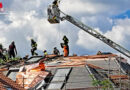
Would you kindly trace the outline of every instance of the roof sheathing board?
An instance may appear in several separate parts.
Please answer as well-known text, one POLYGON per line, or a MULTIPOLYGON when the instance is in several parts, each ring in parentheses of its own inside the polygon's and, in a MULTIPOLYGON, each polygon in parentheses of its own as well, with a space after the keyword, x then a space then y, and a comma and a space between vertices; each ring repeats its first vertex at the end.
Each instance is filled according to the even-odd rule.
POLYGON ((33 63, 37 62, 41 59, 43 58, 41 57, 32 57, 25 62, 27 63, 33 63))

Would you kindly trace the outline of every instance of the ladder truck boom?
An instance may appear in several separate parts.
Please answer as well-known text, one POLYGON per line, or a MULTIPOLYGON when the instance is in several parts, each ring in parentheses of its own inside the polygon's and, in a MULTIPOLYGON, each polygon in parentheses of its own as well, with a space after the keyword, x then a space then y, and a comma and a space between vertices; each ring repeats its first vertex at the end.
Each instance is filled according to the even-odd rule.
POLYGON ((51 24, 60 23, 60 21, 66 20, 75 25, 81 29, 88 33, 94 37, 105 43, 114 49, 118 51, 129 58, 130 58, 130 51, 121 46, 113 41, 102 35, 98 32, 90 27, 84 24, 78 20, 69 15, 67 15, 61 11, 60 10, 58 7, 59 6, 52 5, 51 8, 49 4, 48 13, 48 20, 51 24), (64 16, 60 17, 60 13, 63 13, 64 16))
POLYGON ((95 30, 88 26, 84 24, 78 20, 72 17, 72 16, 67 15, 65 16, 61 18, 63 18, 71 23, 75 25, 86 32, 90 34, 101 41, 105 43, 114 49, 118 51, 126 56, 130 58, 130 51, 129 51, 116 43, 113 41, 107 38, 99 33, 95 30))

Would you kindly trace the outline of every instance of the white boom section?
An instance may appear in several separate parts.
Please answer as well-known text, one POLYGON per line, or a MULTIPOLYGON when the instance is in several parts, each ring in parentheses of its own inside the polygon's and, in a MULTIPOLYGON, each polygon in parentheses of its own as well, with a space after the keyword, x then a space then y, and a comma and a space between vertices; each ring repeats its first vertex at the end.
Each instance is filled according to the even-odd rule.
POLYGON ((90 34, 96 38, 102 41, 114 49, 118 51, 126 56, 130 58, 130 51, 129 51, 116 43, 102 35, 95 30, 88 26, 84 24, 78 20, 72 17, 72 16, 67 15, 63 17, 60 19, 65 19, 78 27, 86 32, 90 34))

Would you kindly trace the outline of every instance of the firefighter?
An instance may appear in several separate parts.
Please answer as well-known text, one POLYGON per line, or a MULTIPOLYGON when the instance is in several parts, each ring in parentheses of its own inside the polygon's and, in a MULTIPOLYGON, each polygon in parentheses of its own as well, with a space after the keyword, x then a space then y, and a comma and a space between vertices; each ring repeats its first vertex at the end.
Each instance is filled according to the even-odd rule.
POLYGON ((5 62, 6 58, 3 54, 3 51, 4 50, 0 49, 0 59, 3 59, 5 62))
POLYGON ((65 57, 69 55, 69 45, 68 47, 69 39, 65 36, 64 35, 62 41, 63 39, 64 43, 61 43, 61 47, 63 48, 64 56, 65 57))
POLYGON ((27 60, 29 57, 28 53, 27 56, 26 54, 23 58, 23 60, 27 60))
POLYGON ((52 10, 53 16, 52 14, 53 18, 52 16, 53 23, 59 23, 60 21, 60 11, 58 7, 59 1, 58 0, 54 0, 52 6, 52 10))
POLYGON ((9 46, 9 58, 12 58, 13 57, 14 59, 17 54, 17 51, 14 40, 9 46))
POLYGON ((31 48, 32 46, 31 52, 32 56, 37 55, 39 55, 35 52, 37 49, 37 44, 32 38, 31 41, 31 48))
POLYGON ((6 49, 3 49, 3 46, 0 42, 0 58, 4 60, 5 62, 6 60, 5 51, 7 53, 6 49))
POLYGON ((61 55, 60 54, 59 50, 55 47, 54 46, 53 54, 57 55, 61 55))
POLYGON ((48 20, 50 20, 51 19, 53 14, 52 13, 51 6, 50 4, 47 10, 48 14, 48 20))
POLYGON ((64 44, 67 45, 68 45, 69 41, 67 37, 66 36, 65 34, 63 37, 64 44))
POLYGON ((0 42, 0 49, 3 50, 3 46, 0 42))
POLYGON ((46 50, 44 50, 43 53, 44 53, 44 57, 47 57, 48 54, 46 50))

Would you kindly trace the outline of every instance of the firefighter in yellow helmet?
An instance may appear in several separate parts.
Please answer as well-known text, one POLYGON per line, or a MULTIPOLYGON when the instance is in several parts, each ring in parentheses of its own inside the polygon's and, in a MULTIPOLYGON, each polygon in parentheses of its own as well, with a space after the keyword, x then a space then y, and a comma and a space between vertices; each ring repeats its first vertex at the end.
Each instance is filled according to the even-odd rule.
POLYGON ((44 53, 44 57, 47 57, 48 54, 46 50, 44 50, 43 53, 44 53))
POLYGON ((54 47, 53 54, 58 55, 60 55, 60 53, 58 49, 56 48, 58 47, 54 47))

